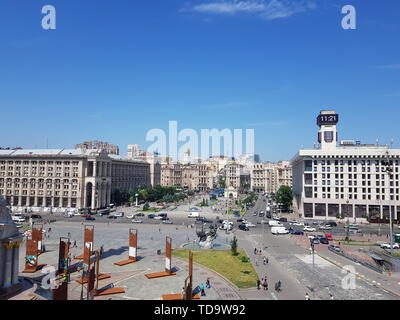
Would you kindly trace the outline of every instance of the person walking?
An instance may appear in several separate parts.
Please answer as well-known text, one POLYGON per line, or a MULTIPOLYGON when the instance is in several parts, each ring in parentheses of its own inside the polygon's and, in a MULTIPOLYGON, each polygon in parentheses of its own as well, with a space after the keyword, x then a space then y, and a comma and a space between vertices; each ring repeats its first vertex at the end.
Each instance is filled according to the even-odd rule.
POLYGON ((329 299, 332 300, 334 300, 333 295, 331 293, 329 299))
POLYGON ((77 247, 76 239, 75 241, 74 239, 73 247, 77 247))
POLYGON ((281 290, 281 281, 279 280, 275 285, 275 290, 278 292, 282 291, 281 290))
POLYGON ((263 284, 264 290, 268 290, 268 284, 267 279, 265 276, 263 284))
POLYGON ((204 283, 202 283, 201 288, 201 296, 206 296, 205 291, 204 283))
POLYGON ((257 279, 257 290, 260 290, 261 283, 260 279, 257 279))
POLYGON ((208 289, 210 289, 211 285, 210 287, 210 281, 208 277, 206 281, 206 286, 204 286, 208 289))
POLYGON ((305 300, 310 300, 310 298, 307 292, 305 295, 305 300))

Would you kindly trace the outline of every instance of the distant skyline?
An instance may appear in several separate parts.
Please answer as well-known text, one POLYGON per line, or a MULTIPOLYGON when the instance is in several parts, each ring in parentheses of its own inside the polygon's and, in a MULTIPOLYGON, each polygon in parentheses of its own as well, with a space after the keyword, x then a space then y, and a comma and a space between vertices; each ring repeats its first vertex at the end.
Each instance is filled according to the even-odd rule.
POLYGON ((46 148, 47 142, 50 148, 73 148, 75 144, 92 140, 104 141, 120 146, 120 155, 125 155, 127 144, 138 144, 146 150, 146 133, 153 128, 168 129, 168 121, 177 120, 181 129, 255 129, 255 151, 263 161, 290 160, 301 147, 312 148, 317 139, 316 117, 321 109, 334 109, 340 114, 339 139, 360 140, 364 143, 390 144, 394 138, 393 147, 400 148, 399 122, 400 114, 400 19, 400 4, 398 0, 367 1, 363 0, 243 0, 143 1, 117 0, 110 2, 69 0, 21 1, 3 0, 0 5, 1 48, 0 101, 2 119, 0 147, 46 148), (46 31, 41 28, 41 7, 51 3, 57 10, 57 30, 46 31), (352 4, 357 10, 357 30, 341 29, 341 8, 346 4, 352 4))

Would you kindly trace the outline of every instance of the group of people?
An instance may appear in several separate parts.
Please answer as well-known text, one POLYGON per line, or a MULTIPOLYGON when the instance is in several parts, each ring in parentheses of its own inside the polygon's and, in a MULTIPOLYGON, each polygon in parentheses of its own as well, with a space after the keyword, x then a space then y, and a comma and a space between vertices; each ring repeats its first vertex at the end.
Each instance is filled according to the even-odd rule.
POLYGON ((254 248, 254 254, 257 255, 257 254, 261 255, 262 253, 262 249, 260 249, 254 248))
MULTIPOLYGON (((257 282, 257 289, 260 290, 262 285, 263 289, 264 290, 268 290, 268 281, 267 276, 266 276, 261 279, 262 280, 258 279, 257 282)), ((280 292, 282 284, 280 280, 279 281, 275 283, 275 291, 280 292)))
POLYGON ((211 287, 211 283, 209 278, 206 279, 206 282, 205 286, 203 282, 201 286, 200 285, 201 292, 201 296, 206 296, 205 289, 210 289, 211 287))

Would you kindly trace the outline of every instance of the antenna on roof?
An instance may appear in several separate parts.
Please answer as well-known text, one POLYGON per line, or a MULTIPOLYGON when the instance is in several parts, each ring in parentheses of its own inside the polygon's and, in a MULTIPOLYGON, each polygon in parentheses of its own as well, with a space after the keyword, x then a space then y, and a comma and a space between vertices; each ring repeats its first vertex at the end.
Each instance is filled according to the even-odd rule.
POLYGON ((46 138, 46 149, 48 149, 48 138, 46 138))
POLYGON ((379 144, 379 139, 377 137, 376 142, 377 147, 379 144))
POLYGON ((394 140, 392 137, 390 145, 390 149, 393 149, 394 140))

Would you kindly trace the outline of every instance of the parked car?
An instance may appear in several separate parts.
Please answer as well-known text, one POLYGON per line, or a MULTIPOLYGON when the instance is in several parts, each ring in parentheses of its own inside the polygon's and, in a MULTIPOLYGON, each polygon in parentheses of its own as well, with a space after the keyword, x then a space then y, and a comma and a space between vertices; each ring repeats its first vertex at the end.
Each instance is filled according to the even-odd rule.
POLYGON ((315 232, 316 230, 316 228, 307 226, 306 225, 303 229, 303 231, 308 232, 315 232))
POLYGON ((304 235, 304 232, 300 230, 292 230, 289 232, 293 235, 304 235))
POLYGON ((333 240, 332 234, 328 233, 326 233, 324 234, 326 239, 330 241, 334 241, 333 240))
POLYGON ((115 217, 124 217, 124 212, 119 212, 115 214, 115 217))
POLYGON ((93 215, 88 214, 84 214, 80 216, 84 218, 85 218, 85 219, 92 216, 93 215))
POLYGON ((304 226, 304 223, 302 222, 296 222, 292 224, 295 226, 304 226))
POLYGON ((259 214, 256 212, 255 212, 251 215, 256 216, 259 214))
POLYGON ((335 222, 330 221, 332 222, 327 222, 326 225, 330 225, 332 227, 337 227, 337 223, 335 222))
POLYGON ((279 221, 282 222, 287 222, 287 218, 280 218, 279 221))
POLYGON ((332 227, 329 225, 323 225, 318 228, 321 230, 332 230, 332 227))
POLYGON ((149 214, 146 216, 150 219, 154 219, 155 215, 156 214, 149 214))
MULTIPOLYGON (((390 247, 390 243, 384 243, 379 246, 383 249, 390 249, 391 245, 390 247)), ((393 243, 392 249, 399 249, 400 247, 398 243, 393 243)))
POLYGON ((118 217, 114 215, 110 215, 112 216, 109 216, 106 218, 111 219, 118 219, 118 217))
POLYGON ((89 216, 86 217, 85 220, 92 221, 96 220, 95 219, 94 217, 89 215, 89 216))
POLYGON ((329 250, 337 252, 341 252, 341 250, 339 246, 335 245, 329 245, 328 248, 329 250))
POLYGON ((217 223, 221 223, 220 224, 224 222, 224 220, 223 219, 219 219, 218 218, 217 223))
POLYGON ((264 213, 259 213, 259 217, 264 217, 264 213))
POLYGON ((128 219, 132 219, 137 215, 133 214, 129 214, 131 215, 127 215, 126 218, 128 219))
POLYGON ((42 216, 37 214, 32 214, 31 217, 33 219, 42 219, 42 216))
POLYGON ((25 222, 26 218, 25 220, 25 217, 21 216, 12 216, 12 220, 15 222, 25 222))
POLYGON ((241 230, 245 231, 249 231, 249 228, 244 224, 240 224, 238 228, 241 230))
POLYGON ((320 242, 321 241, 317 238, 315 237, 310 241, 314 244, 319 244, 320 242))
POLYGON ((143 213, 136 213, 135 216, 139 217, 143 217, 146 215, 143 213))
POLYGON ((153 219, 156 220, 161 220, 165 217, 159 216, 154 216, 153 219))
POLYGON ((142 220, 134 219, 133 218, 132 223, 138 223, 139 224, 144 222, 142 220))
POLYGON ((319 238, 320 243, 323 244, 329 244, 329 242, 327 238, 323 237, 324 238, 319 238))
POLYGON ((242 218, 238 219, 237 218, 237 222, 241 223, 242 222, 245 220, 242 218))
POLYGON ((162 223, 165 224, 172 224, 174 223, 170 220, 163 220, 162 223))
POLYGON ((288 234, 289 232, 290 231, 285 228, 286 227, 280 226, 273 226, 271 229, 271 233, 276 235, 279 234, 288 234))

